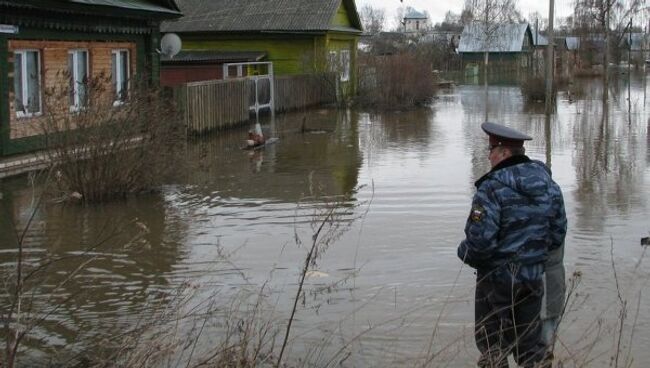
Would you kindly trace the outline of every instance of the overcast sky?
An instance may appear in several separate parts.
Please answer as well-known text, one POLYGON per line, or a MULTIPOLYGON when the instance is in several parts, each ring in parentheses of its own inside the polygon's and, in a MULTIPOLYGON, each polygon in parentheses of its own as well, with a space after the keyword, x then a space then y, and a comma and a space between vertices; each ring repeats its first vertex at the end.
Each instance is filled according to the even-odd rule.
MULTIPOLYGON (((386 12, 386 18, 389 28, 394 26, 394 21, 396 9, 401 6, 410 6, 419 11, 428 11, 430 15, 433 24, 442 21, 446 12, 450 10, 456 13, 460 13, 464 4, 464 0, 404 0, 401 2, 398 0, 355 0, 359 9, 365 5, 370 5, 377 8, 383 8, 386 12)), ((532 12, 536 11, 548 18, 548 12, 549 0, 518 0, 518 7, 522 15, 526 17, 532 12)), ((556 17, 563 17, 571 14, 573 0, 555 0, 555 11, 556 17)))

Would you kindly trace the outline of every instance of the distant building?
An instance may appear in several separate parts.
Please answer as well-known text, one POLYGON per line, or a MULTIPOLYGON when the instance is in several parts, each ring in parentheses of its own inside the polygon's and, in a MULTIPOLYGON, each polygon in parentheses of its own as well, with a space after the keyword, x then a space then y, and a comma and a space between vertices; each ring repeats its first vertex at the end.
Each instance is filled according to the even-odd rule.
POLYGON ((643 64, 648 59, 650 48, 650 38, 644 33, 633 33, 625 33, 619 45, 622 53, 622 59, 638 65, 643 64))
POLYGON ((532 57, 534 48, 534 44, 532 34, 529 25, 525 23, 505 24, 496 25, 488 32, 483 24, 479 23, 473 23, 465 27, 461 36, 458 48, 458 52, 461 57, 464 68, 469 64, 478 65, 482 64, 485 52, 489 53, 489 63, 495 66, 510 68, 528 68, 532 66, 532 57))
POLYGON ((605 44, 603 35, 594 34, 583 36, 568 36, 563 38, 557 39, 555 43, 556 57, 560 59, 559 63, 560 67, 556 72, 563 76, 567 77, 578 74, 589 75, 598 71, 598 65, 602 65, 605 44))
POLYGON ((531 30, 532 34, 533 46, 533 67, 536 74, 544 72, 545 55, 547 47, 549 43, 548 39, 537 30, 531 30))
POLYGON ((363 51, 376 55, 386 56, 387 55, 394 55, 409 49, 412 45, 413 41, 408 36, 401 32, 380 32, 371 36, 363 37, 362 38, 359 45, 363 45, 363 51))
POLYGON ((428 16, 424 13, 417 11, 412 8, 408 8, 406 13, 403 19, 404 31, 408 33, 413 33, 425 31, 429 28, 429 23, 428 16))
POLYGON ((460 32, 446 31, 429 31, 421 37, 420 42, 426 42, 438 44, 443 44, 456 51, 459 45, 461 33, 460 32))

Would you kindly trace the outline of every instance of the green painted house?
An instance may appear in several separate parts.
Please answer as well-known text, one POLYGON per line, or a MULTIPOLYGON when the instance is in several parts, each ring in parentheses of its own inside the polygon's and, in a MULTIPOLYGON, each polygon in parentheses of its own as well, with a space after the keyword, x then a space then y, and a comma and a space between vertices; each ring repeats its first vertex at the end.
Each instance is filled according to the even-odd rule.
POLYGON ((46 90, 62 83, 70 84, 72 90, 69 97, 59 102, 69 105, 70 113, 82 107, 86 100, 82 98, 85 81, 94 76, 106 75, 111 77, 113 97, 118 104, 125 95, 131 80, 136 76, 157 83, 159 78, 160 58, 158 53, 160 34, 159 28, 161 21, 180 17, 181 13, 173 0, 0 0, 0 155, 9 155, 41 148, 42 139, 39 134, 39 122, 47 113, 43 95, 46 90), (62 80, 62 72, 69 76, 69 80, 62 80))
POLYGON ((352 94, 356 89, 357 44, 362 31, 362 27, 354 0, 176 0, 184 16, 176 20, 164 22, 161 31, 177 33, 182 38, 184 51, 214 51, 263 52, 267 55, 264 61, 272 61, 276 75, 304 74, 325 71, 336 71, 339 75, 340 81, 352 94))

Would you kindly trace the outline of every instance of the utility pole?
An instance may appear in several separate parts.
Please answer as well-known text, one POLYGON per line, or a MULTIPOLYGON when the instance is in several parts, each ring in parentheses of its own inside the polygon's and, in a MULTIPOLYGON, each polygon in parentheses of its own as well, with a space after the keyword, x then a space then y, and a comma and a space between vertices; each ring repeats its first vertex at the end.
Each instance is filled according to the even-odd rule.
POLYGON ((486 37, 484 56, 484 78, 485 110, 485 122, 489 121, 488 120, 489 108, 489 101, 488 78, 488 73, 489 51, 489 46, 491 42, 492 30, 489 29, 490 2, 487 0, 485 0, 485 9, 484 13, 485 18, 484 21, 485 27, 486 37))
POLYGON ((629 22, 628 31, 628 124, 630 127, 632 122, 631 113, 631 64, 632 60, 631 56, 632 46, 632 35, 633 17, 631 17, 629 22))
MULTIPOLYGON (((534 51, 535 67, 535 77, 539 76, 540 71, 539 68, 540 63, 538 55, 539 54, 535 51, 534 51)), ((536 18, 535 31, 535 45, 534 50, 539 46, 538 38, 539 32, 539 22, 538 18, 536 18)))
POLYGON ((546 93, 546 114, 550 114, 552 111, 552 107, 554 68, 554 33, 553 29, 554 23, 554 0, 550 0, 549 7, 549 23, 547 35, 548 39, 548 43, 547 50, 545 67, 546 93))

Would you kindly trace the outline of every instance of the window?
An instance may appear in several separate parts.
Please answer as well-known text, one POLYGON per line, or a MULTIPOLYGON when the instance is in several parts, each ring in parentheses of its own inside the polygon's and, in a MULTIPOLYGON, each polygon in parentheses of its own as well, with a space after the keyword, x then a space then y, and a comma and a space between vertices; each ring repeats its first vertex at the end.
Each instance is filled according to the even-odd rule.
POLYGON ((14 52, 14 83, 15 105, 15 109, 17 117, 29 117, 41 114, 41 88, 40 84, 41 77, 40 56, 40 52, 36 50, 18 50, 14 52))
POLYGON ((88 50, 71 50, 68 55, 68 68, 70 75, 69 101, 70 111, 77 111, 86 106, 87 106, 87 86, 89 73, 88 50))
POLYGON ((115 100, 114 105, 119 105, 125 102, 128 96, 129 78, 129 65, 130 67, 129 58, 129 50, 112 50, 112 82, 115 95, 115 100))
POLYGON ((341 68, 340 73, 340 80, 343 81, 348 81, 350 78, 350 51, 348 50, 341 50, 340 53, 340 64, 341 68))
POLYGON ((328 56, 328 70, 331 72, 337 72, 338 68, 337 52, 335 51, 329 51, 328 56))

